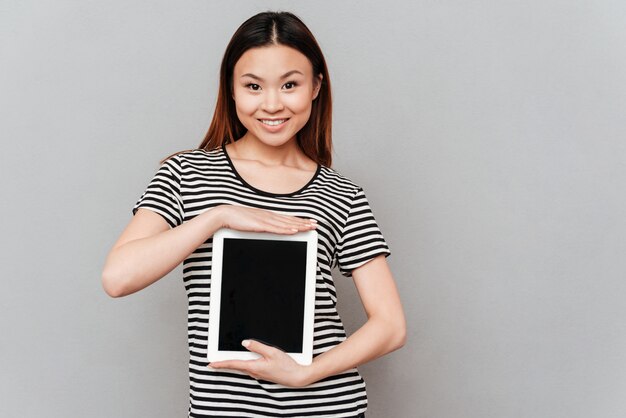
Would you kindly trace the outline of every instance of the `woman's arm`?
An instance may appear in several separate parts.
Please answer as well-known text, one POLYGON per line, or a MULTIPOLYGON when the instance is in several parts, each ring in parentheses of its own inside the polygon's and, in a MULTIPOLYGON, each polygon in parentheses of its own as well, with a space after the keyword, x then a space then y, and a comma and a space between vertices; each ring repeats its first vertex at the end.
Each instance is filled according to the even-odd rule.
POLYGON ((402 347, 406 340, 406 324, 402 306, 394 280, 385 258, 381 255, 354 270, 352 274, 368 318, 365 324, 343 342, 315 358, 310 366, 301 366, 279 349, 252 340, 246 341, 248 350, 262 354, 262 358, 255 360, 239 360, 212 362, 209 367, 218 368, 229 368, 243 371, 255 377, 289 386, 302 387, 360 365, 402 347))
POLYGON ((309 384, 328 376, 336 374, 368 362, 374 359, 403 347, 406 341, 406 322, 400 298, 391 272, 384 256, 380 255, 352 272, 353 278, 366 312, 368 319, 365 324, 339 345, 315 358, 313 364, 305 375, 305 383, 309 384))
POLYGON ((141 290, 163 277, 172 270, 219 229, 224 227, 245 231, 270 232, 284 234, 290 234, 315 228, 312 221, 258 209, 226 205, 221 205, 206 211, 191 220, 171 229, 161 215, 146 209, 140 208, 133 217, 109 253, 104 266, 102 276, 102 283, 106 293, 113 297, 125 296, 141 290))

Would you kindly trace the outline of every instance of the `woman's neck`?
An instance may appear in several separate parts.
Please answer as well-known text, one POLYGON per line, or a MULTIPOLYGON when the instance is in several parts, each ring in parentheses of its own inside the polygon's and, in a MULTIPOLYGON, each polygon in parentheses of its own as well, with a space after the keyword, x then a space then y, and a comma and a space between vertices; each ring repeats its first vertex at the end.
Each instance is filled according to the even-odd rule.
POLYGON ((234 143, 228 145, 228 149, 231 156, 236 159, 251 160, 257 161, 267 166, 284 166, 308 169, 317 165, 306 156, 298 145, 295 137, 281 145, 275 146, 266 144, 251 136, 246 134, 234 143))

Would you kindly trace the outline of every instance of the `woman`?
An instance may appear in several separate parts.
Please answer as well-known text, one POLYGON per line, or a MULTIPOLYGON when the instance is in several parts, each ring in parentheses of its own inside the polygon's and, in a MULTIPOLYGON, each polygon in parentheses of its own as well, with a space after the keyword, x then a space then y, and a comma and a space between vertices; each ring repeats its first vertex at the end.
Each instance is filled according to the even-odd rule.
POLYGON ((365 385, 356 367, 405 345, 405 319, 395 283, 385 258, 390 252, 374 218, 362 188, 331 168, 331 92, 328 72, 322 52, 308 28, 294 14, 266 12, 255 15, 242 24, 231 39, 222 61, 218 99, 210 129, 199 148, 168 156, 133 209, 134 216, 110 252, 103 271, 103 286, 108 294, 118 298, 138 291, 158 280, 184 261, 183 277, 189 300, 190 398, 189 417, 227 416, 248 417, 361 417, 367 408, 365 385), (318 249, 313 364, 302 367, 279 349, 251 340, 241 342, 249 350, 262 355, 258 360, 206 362, 206 348, 212 235, 220 228, 286 234, 316 229, 319 237, 318 249), (335 264, 343 275, 353 277, 369 320, 347 339, 336 308, 336 293, 330 271, 335 264))

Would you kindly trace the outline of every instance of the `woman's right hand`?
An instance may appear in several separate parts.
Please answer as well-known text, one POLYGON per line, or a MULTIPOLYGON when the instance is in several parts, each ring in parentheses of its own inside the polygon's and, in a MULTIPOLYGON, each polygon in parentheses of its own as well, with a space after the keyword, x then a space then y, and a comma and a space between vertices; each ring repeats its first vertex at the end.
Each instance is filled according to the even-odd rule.
POLYGON ((221 228, 228 228, 241 231, 266 232, 288 235, 317 228, 315 221, 254 208, 226 205, 221 205, 206 211, 183 224, 170 228, 162 216, 148 209, 140 208, 133 217, 108 255, 102 274, 102 281, 106 292, 113 297, 124 296, 139 291, 167 274, 217 231, 221 228))
POLYGON ((247 207, 228 205, 221 205, 211 210, 217 210, 222 227, 240 231, 259 232, 265 232, 290 235, 296 233, 315 229, 317 225, 316 220, 312 219, 305 219, 293 216, 280 214, 272 211, 247 207))

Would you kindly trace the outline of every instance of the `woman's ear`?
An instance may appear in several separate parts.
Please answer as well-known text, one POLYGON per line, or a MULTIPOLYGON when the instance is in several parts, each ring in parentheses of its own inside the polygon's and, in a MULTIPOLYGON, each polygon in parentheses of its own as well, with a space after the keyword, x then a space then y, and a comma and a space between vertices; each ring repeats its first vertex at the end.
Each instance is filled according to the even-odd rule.
POLYGON ((312 100, 315 100, 317 97, 321 88, 323 76, 321 73, 317 75, 319 76, 314 77, 314 81, 313 94, 312 100))

